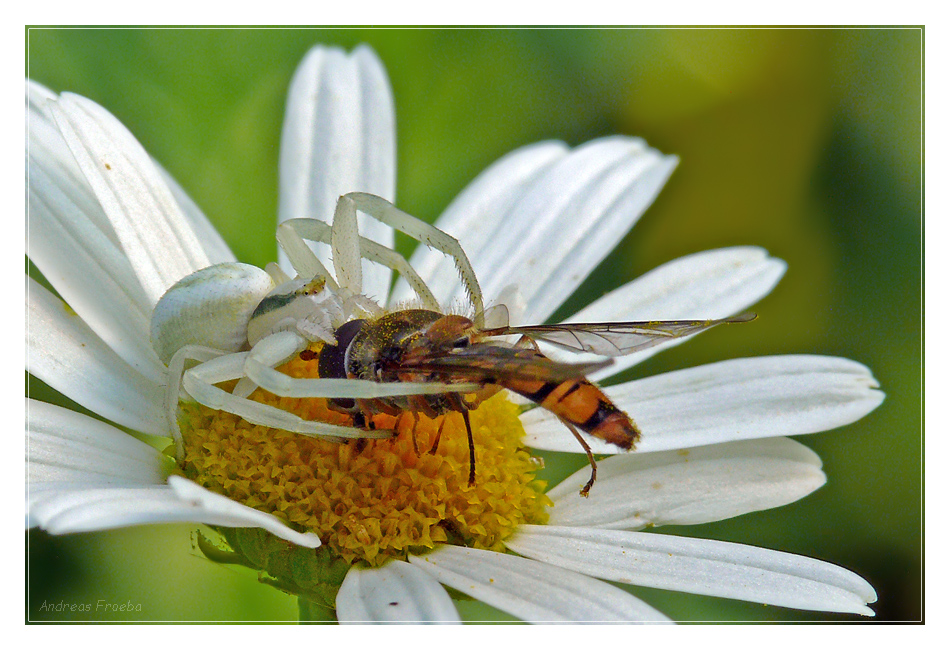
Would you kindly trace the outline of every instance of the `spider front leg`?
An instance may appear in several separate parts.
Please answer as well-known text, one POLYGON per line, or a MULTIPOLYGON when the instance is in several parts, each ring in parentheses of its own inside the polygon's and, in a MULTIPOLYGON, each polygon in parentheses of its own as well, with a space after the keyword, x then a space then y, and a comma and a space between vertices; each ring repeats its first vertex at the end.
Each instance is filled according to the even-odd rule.
POLYGON ((335 425, 317 421, 305 420, 293 414, 272 406, 234 395, 216 386, 220 382, 238 379, 244 376, 245 362, 250 353, 240 352, 216 357, 186 370, 182 378, 182 387, 195 401, 211 409, 225 411, 236 415, 253 424, 294 432, 307 436, 328 439, 339 443, 350 438, 389 438, 394 432, 385 430, 367 431, 359 428, 335 425))
POLYGON ((480 384, 464 383, 452 384, 428 382, 401 382, 383 383, 361 379, 319 378, 293 378, 278 371, 273 368, 299 354, 307 345, 307 340, 293 332, 286 331, 273 334, 256 344, 246 356, 240 371, 258 386, 278 396, 302 398, 328 398, 377 399, 413 395, 435 395, 447 393, 469 393, 480 389, 480 384))
POLYGON ((291 413, 247 399, 255 387, 245 375, 244 363, 249 353, 240 351, 277 331, 290 328, 288 334, 305 346, 307 341, 298 331, 315 340, 333 341, 333 316, 343 317, 337 297, 324 289, 332 280, 319 276, 309 280, 294 280, 291 287, 274 287, 275 280, 285 280, 286 276, 278 272, 274 276, 249 265, 226 263, 200 270, 182 279, 166 292, 153 310, 151 332, 155 352, 168 366, 165 402, 169 432, 175 441, 177 458, 182 458, 184 447, 177 417, 182 388, 195 401, 212 409, 228 411, 254 424, 340 441, 350 438, 391 436, 389 431, 367 432, 361 429, 305 420, 291 413), (235 393, 228 393, 214 384, 239 379, 235 393), (186 369, 188 362, 199 363, 186 369))
POLYGON ((338 219, 344 218, 355 223, 356 211, 358 210, 428 246, 432 247, 453 258, 477 319, 481 318, 484 306, 480 287, 471 264, 458 241, 443 231, 397 208, 387 200, 371 194, 356 192, 343 195, 338 202, 334 218, 334 226, 338 219))

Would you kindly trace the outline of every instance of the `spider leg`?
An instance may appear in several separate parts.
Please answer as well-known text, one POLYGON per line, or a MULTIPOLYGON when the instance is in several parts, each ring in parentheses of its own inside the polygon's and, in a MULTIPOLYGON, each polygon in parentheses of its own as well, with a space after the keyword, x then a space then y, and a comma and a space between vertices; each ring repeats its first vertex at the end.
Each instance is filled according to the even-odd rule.
POLYGON ((432 247, 449 256, 453 259, 477 317, 485 310, 480 288, 471 264, 458 241, 443 231, 397 208, 387 200, 371 194, 357 192, 344 195, 339 200, 336 214, 340 215, 342 210, 346 214, 358 210, 428 246, 432 247))
POLYGON ((275 286, 278 286, 292 280, 275 262, 271 262, 266 265, 264 270, 273 279, 275 286))
POLYGON ((308 397, 372 399, 411 395, 435 395, 447 393, 465 393, 477 391, 481 385, 468 383, 451 384, 428 382, 401 382, 383 383, 360 379, 314 378, 293 378, 277 371, 274 367, 293 357, 306 347, 307 340, 295 333, 286 331, 273 334, 257 343, 244 359, 242 373, 257 385, 275 395, 287 397, 308 397))
POLYGON ((306 420, 278 408, 236 396, 214 385, 220 382, 243 377, 245 361, 249 353, 241 352, 215 357, 185 371, 182 380, 183 388, 194 400, 207 407, 232 413, 253 424, 285 430, 311 437, 323 438, 338 442, 351 438, 390 438, 393 432, 385 430, 369 431, 357 428, 329 424, 317 421, 306 420))
MULTIPOLYGON (((314 310, 314 312, 306 317, 298 320, 293 324, 293 329, 307 341, 321 341, 332 345, 336 343, 332 326, 331 317, 327 310, 314 310)), ((243 375, 231 393, 239 397, 249 397, 259 386, 248 377, 243 375)), ((262 354, 259 360, 273 368, 288 360, 294 355, 286 356, 279 352, 276 356, 272 355, 268 358, 262 354)), ((299 349, 298 353, 304 351, 299 349)))
MULTIPOLYGON (((329 289, 334 292, 339 292, 339 286, 328 270, 293 227, 288 225, 289 222, 285 221, 277 229, 276 238, 280 246, 286 253, 291 264, 299 277, 306 278, 325 277, 329 289)), ((308 221, 303 218, 289 221, 308 221)))
POLYGON ((186 345, 175 353, 169 362, 165 396, 165 410, 169 428, 176 446, 176 457, 179 462, 184 458, 183 440, 177 416, 178 405, 182 387, 182 381, 187 361, 205 362, 229 353, 209 347, 193 345, 186 345))
MULTIPOLYGON (((435 311, 439 310, 438 302, 429 288, 403 255, 372 240, 364 237, 359 237, 359 254, 362 258, 382 265, 400 274, 411 286, 425 308, 435 311)), ((294 237, 301 240, 331 244, 332 230, 328 224, 314 219, 291 219, 282 223, 280 228, 284 230, 284 238, 288 240, 294 237)), ((359 268, 359 265, 354 262, 352 252, 348 255, 342 252, 334 257, 334 265, 339 259, 341 266, 359 268)), ((342 220, 344 221, 356 215, 351 203, 340 203, 344 212, 340 218, 335 217, 334 224, 342 220)), ((311 250, 304 243, 304 249, 311 250)), ((341 280, 341 286, 346 284, 341 280)))
POLYGON ((337 280, 344 291, 348 291, 349 296, 362 295, 362 284, 361 245, 357 217, 355 209, 348 209, 342 202, 338 200, 330 229, 330 241, 333 264, 337 280))

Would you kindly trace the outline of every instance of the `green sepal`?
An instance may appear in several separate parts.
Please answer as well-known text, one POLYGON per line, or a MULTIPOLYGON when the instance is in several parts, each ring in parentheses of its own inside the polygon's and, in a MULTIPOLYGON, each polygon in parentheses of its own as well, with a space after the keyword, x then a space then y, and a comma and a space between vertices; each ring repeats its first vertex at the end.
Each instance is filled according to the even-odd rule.
POLYGON ((258 580, 297 597, 301 604, 301 613, 308 617, 300 620, 320 621, 332 620, 335 615, 335 597, 351 565, 332 553, 328 547, 322 546, 315 549, 298 546, 258 528, 215 528, 230 548, 220 548, 199 532, 197 536, 197 546, 207 558, 217 563, 242 565, 260 572, 258 580))

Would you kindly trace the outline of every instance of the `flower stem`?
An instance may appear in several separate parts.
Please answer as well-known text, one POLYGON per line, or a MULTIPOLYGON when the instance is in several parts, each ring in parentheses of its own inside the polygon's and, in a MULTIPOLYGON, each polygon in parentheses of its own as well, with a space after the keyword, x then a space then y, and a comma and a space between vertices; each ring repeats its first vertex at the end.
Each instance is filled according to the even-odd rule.
POLYGON ((303 596, 298 596, 299 624, 306 624, 336 623, 336 618, 335 611, 327 606, 313 601, 303 596))

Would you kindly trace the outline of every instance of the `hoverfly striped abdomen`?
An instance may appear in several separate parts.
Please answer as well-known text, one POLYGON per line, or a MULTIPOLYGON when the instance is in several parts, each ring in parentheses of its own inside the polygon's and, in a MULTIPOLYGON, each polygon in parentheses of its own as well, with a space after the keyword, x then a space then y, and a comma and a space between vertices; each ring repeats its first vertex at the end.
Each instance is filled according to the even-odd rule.
MULTIPOLYGON (((583 376, 578 376, 559 382, 507 378, 498 383, 532 401, 588 434, 627 450, 631 449, 639 439, 641 433, 630 417, 616 406, 598 387, 583 376)), ((542 354, 532 351, 523 351, 541 359, 548 360, 542 354)))

